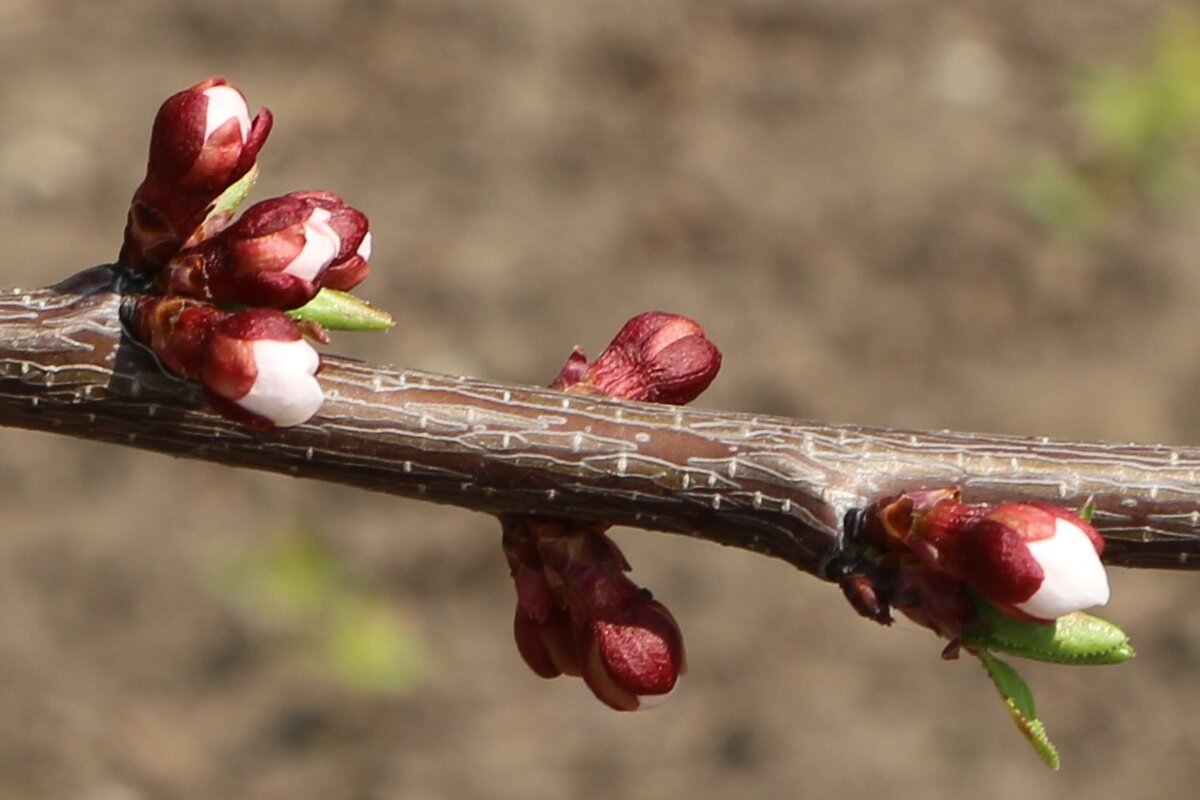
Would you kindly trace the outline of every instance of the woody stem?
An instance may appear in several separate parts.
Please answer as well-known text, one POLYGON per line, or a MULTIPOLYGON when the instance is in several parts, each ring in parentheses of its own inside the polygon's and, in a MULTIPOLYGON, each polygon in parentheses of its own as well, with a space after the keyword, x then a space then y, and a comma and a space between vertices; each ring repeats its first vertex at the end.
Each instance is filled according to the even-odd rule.
POLYGON ((176 455, 344 484, 491 513, 526 513, 594 520, 690 535, 775 556, 818 576, 837 551, 843 514, 882 495, 930 486, 960 486, 965 502, 1041 499, 1076 507, 1094 495, 1097 507, 1094 523, 1107 540, 1106 562, 1133 567, 1200 569, 1200 449, 1101 444, 963 433, 936 433, 830 425, 779 418, 611 400, 327 358, 320 378, 327 397, 320 414, 304 426, 252 433, 206 410, 196 386, 165 373, 146 351, 122 333, 122 280, 113 268, 101 265, 44 290, 0 292, 0 425, 54 432, 176 455))

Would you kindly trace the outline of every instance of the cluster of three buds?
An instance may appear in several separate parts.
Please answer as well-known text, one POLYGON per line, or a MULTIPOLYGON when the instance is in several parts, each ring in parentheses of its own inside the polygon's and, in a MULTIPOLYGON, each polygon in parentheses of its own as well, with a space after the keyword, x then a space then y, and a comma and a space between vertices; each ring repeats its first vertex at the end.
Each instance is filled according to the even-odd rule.
POLYGON ((305 306, 323 287, 347 292, 368 276, 371 239, 366 216, 329 191, 295 192, 250 206, 235 223, 232 217, 256 171, 256 159, 272 124, 266 108, 252 122, 242 94, 223 80, 215 77, 176 94, 163 103, 154 122, 146 177, 134 195, 120 259, 129 269, 150 279, 161 295, 142 298, 134 315, 133 330, 172 370, 202 383, 216 410, 257 427, 296 425, 310 418, 320 406, 323 398, 315 378, 321 359, 301 334, 325 335, 318 327, 303 328, 283 312, 305 306))
MULTIPOLYGON (((514 633, 519 652, 533 671, 546 679, 564 674, 581 677, 597 698, 616 710, 650 709, 669 697, 686 667, 682 634, 667 608, 628 578, 629 563, 606 533, 609 524, 565 519, 511 515, 502 518, 503 547, 517 591, 514 633)), ((681 316, 649 311, 630 320, 598 358, 590 364, 581 351, 573 351, 551 388, 582 394, 678 404, 690 402, 710 384, 720 367, 720 354, 697 323, 681 316)))
POLYGON ((512 516, 502 518, 503 546, 517 592, 517 605, 514 617, 514 635, 518 650, 528 666, 540 677, 580 676, 598 699, 616 710, 641 710, 656 707, 672 693, 686 667, 682 635, 675 620, 666 607, 625 575, 630 567, 613 541, 604 534, 609 525, 551 518, 512 516))

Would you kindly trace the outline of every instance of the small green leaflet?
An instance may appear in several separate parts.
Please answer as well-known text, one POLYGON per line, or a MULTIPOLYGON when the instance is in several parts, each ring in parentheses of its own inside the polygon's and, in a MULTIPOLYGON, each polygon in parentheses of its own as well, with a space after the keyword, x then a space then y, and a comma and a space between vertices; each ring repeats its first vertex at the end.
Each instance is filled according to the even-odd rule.
POLYGON ((286 312, 296 320, 315 322, 327 330, 356 331, 386 331, 395 324, 390 314, 346 292, 323 288, 306 306, 286 312))
POLYGON ((1094 496, 1089 496, 1082 507, 1077 513, 1077 516, 1084 521, 1090 524, 1094 516, 1096 509, 1096 504, 1094 496))
POLYGON ((974 653, 980 660, 1004 701, 1016 725, 1045 763, 1054 770, 1060 770, 1060 760, 1057 750, 1047 735, 1044 725, 1037 717, 1033 697, 1026 683, 1012 667, 984 650, 979 650, 974 653))
POLYGON ((247 173, 218 196, 199 227, 188 239, 191 244, 209 238, 229 225, 237 209, 243 204, 256 181, 259 173, 258 165, 256 163, 247 173))
POLYGON ((1052 624, 1018 621, 1005 616, 980 598, 975 597, 979 620, 962 632, 962 643, 970 649, 987 649, 1045 662, 1075 665, 1105 665, 1122 663, 1135 655, 1127 634, 1118 626, 1101 618, 1082 612, 1075 612, 1059 618, 1052 624))
POLYGON ((209 217, 224 214, 232 215, 243 203, 256 182, 260 169, 256 163, 245 175, 225 190, 216 200, 209 217))

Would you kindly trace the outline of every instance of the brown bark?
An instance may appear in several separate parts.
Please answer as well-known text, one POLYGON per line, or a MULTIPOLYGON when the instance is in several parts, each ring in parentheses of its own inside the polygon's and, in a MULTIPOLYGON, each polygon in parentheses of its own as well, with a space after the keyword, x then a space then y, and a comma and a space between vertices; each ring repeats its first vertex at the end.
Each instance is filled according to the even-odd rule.
POLYGON ((1107 540, 1106 562, 1131 567, 1200 568, 1200 449, 1087 443, 992 435, 876 429, 580 397, 536 388, 372 366, 329 356, 320 379, 328 397, 319 416, 302 426, 263 433, 249 431, 206 410, 195 386, 165 373, 145 350, 122 334, 120 276, 101 265, 44 290, 0 292, 0 424, 100 440, 180 456, 334 482, 493 513, 516 512, 592 519, 690 535, 775 556, 817 575, 838 547, 845 512, 890 492, 925 486, 961 486, 967 501, 1037 498, 1077 507, 1093 495, 1097 504, 1096 524, 1107 540))

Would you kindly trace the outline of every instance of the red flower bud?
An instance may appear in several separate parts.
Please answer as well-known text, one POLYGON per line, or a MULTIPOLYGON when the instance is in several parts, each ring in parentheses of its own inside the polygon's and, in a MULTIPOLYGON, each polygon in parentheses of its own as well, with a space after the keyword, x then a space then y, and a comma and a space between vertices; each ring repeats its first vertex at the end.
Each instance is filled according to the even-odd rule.
POLYGON ((266 108, 251 122, 243 95, 221 77, 205 80, 170 97, 159 110, 152 131, 146 178, 133 196, 120 262, 145 272, 168 260, 200 225, 216 198, 252 168, 270 130, 273 118, 266 108))
POLYGON ((522 658, 540 677, 551 678, 562 674, 582 676, 595 695, 608 705, 621 711, 651 708, 669 696, 685 666, 682 635, 668 610, 625 576, 629 566, 618 548, 603 532, 607 525, 536 517, 503 517, 504 549, 518 594, 513 633, 522 658))
POLYGON ((1007 503, 988 508, 949 503, 936 508, 918 522, 911 537, 914 542, 927 544, 932 550, 931 562, 938 568, 958 578, 1002 612, 1015 618, 1050 621, 1075 611, 1107 603, 1109 596, 1108 578, 1100 558, 1104 541, 1090 524, 1060 507, 1037 503, 1007 503))
POLYGON ((600 610, 584 621, 578 633, 583 660, 583 678, 600 701, 618 710, 643 710, 656 707, 669 698, 686 667, 682 637, 675 619, 662 604, 652 599, 648 592, 641 590, 611 608, 600 610))
POLYGON ((291 426, 306 422, 318 411, 323 401, 323 393, 315 376, 320 366, 319 354, 302 338, 299 326, 282 312, 268 309, 250 309, 231 315, 216 325, 209 341, 205 360, 199 374, 211 404, 224 414, 252 427, 265 428, 291 426))
POLYGON ((137 305, 131 325, 135 336, 155 353, 167 367, 186 378, 201 381, 210 404, 222 415, 256 428, 297 425, 314 416, 324 399, 315 375, 320 365, 319 355, 301 336, 301 328, 282 312, 266 309, 253 309, 231 314, 196 300, 173 296, 142 298, 137 305))
MULTIPOLYGON (((312 299, 328 279, 330 269, 346 250, 350 253, 341 263, 352 272, 361 261, 360 277, 365 274, 366 260, 357 252, 369 243, 365 216, 329 193, 303 192, 270 199, 251 206, 235 223, 211 238, 178 253, 156 279, 163 291, 222 302, 233 302, 278 309, 298 308, 312 299)), ((353 276, 348 271, 338 276, 341 281, 353 276)))
MULTIPOLYGON (((1007 617, 1023 621, 1050 622, 1072 612, 1107 603, 1110 589, 1101 557, 1105 542, 1090 524, 1064 508, 1044 503, 962 504, 958 489, 932 489, 909 492, 881 499, 864 510, 846 533, 866 548, 851 550, 841 564, 838 579, 852 604, 862 615, 887 624, 892 606, 920 624, 954 641, 977 616, 980 599, 1007 617)), ((946 651, 950 658, 957 650, 953 646, 946 651)))
POLYGON ((655 311, 642 313, 628 321, 601 355, 585 369, 580 369, 584 356, 578 349, 572 353, 552 388, 595 393, 617 398, 682 405, 694 399, 706 389, 720 370, 721 353, 707 338, 702 328, 692 320, 678 315, 655 311))
MULTIPOLYGON (((247 152, 253 128, 244 96, 223 78, 215 76, 169 97, 160 108, 153 125, 147 171, 148 179, 165 186, 201 190, 213 196, 234 182, 252 166, 257 150, 247 152)), ((256 139, 265 134, 256 131, 256 139)), ((261 140, 252 143, 261 147, 261 140)))

